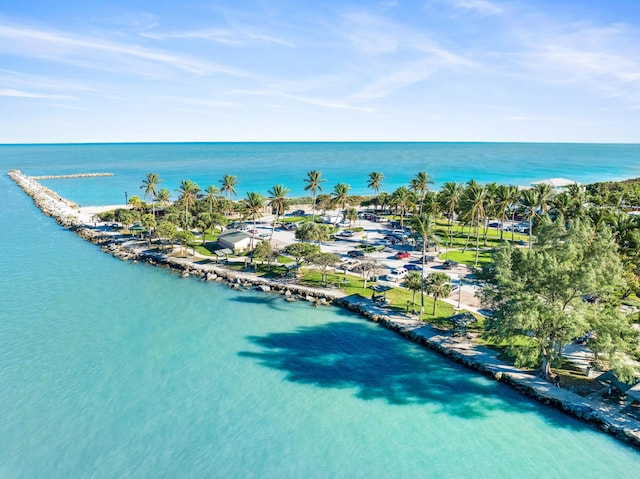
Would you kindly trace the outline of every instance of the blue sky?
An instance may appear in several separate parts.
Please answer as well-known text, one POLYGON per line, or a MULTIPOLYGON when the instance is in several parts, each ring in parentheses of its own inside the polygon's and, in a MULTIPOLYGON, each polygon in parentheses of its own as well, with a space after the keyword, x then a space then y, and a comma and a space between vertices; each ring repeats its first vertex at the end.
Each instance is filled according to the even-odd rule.
POLYGON ((445 141, 640 142, 640 0, 544 0, 302 1, 274 0, 196 1, 128 0, 124 1, 2 0, 0 8, 0 143, 127 141, 445 141))

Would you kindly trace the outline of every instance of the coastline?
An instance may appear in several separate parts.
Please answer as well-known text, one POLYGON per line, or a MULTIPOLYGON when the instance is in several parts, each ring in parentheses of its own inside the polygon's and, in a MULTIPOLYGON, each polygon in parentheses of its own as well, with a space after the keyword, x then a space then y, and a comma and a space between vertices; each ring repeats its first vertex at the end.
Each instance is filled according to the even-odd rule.
POLYGON ((282 294, 288 300, 302 299, 319 304, 335 304, 358 313, 366 318, 394 331, 415 342, 426 346, 464 365, 506 384, 544 404, 553 406, 595 425, 600 429, 640 449, 640 422, 617 413, 615 408, 587 399, 561 388, 555 388, 549 383, 497 359, 494 353, 467 340, 454 338, 424 323, 395 314, 391 315, 383 309, 374 306, 369 300, 359 297, 349 297, 338 290, 327 290, 260 278, 252 274, 232 271, 211 263, 197 262, 192 259, 172 257, 157 251, 149 251, 145 243, 129 239, 119 239, 96 230, 81 215, 78 206, 37 182, 34 178, 12 169, 8 176, 25 191, 43 213, 54 218, 61 226, 74 232, 84 239, 100 246, 102 250, 123 260, 142 261, 153 265, 169 267, 186 277, 193 276, 205 281, 224 283, 235 289, 251 289, 282 294))

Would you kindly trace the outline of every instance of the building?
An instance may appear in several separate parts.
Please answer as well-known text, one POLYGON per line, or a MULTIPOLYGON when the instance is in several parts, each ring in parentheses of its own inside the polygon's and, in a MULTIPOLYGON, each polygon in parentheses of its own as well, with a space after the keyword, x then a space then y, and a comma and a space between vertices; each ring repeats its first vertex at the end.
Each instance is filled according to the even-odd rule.
POLYGON ((233 229, 229 229, 219 235, 217 243, 221 248, 227 248, 231 250, 235 253, 246 251, 250 248, 251 236, 241 231, 233 229))
POLYGON ((561 192, 571 185, 579 185, 579 183, 575 181, 563 178, 552 178, 538 181, 532 183, 532 185, 541 184, 546 184, 552 187, 555 192, 561 192))

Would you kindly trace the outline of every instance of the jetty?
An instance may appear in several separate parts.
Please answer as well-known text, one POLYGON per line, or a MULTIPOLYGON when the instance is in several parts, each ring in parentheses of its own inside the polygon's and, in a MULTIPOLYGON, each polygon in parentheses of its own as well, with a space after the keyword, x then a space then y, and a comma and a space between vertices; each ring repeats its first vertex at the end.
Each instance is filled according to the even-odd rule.
POLYGON ((391 312, 382 305, 374 304, 370 299, 357 295, 348 296, 338 289, 313 288, 282 280, 271 280, 259 277, 251 273, 233 271, 215 263, 197 258, 181 258, 150 248, 146 242, 106 232, 96 227, 82 215, 78 206, 38 183, 37 178, 28 176, 17 170, 8 172, 9 177, 25 191, 45 214, 52 217, 62 226, 76 233, 84 239, 100 246, 103 251, 123 260, 167 267, 179 272, 182 277, 192 277, 224 284, 233 289, 249 289, 270 293, 281 294, 286 301, 305 300, 317 305, 336 305, 355 312, 408 339, 431 349, 494 380, 502 382, 522 393, 542 403, 556 408, 594 425, 603 431, 640 449, 640 422, 631 416, 624 414, 619 406, 584 397, 550 383, 537 376, 498 359, 497 353, 476 343, 470 335, 454 336, 448 331, 435 328, 407 315, 391 312))
POLYGON ((114 173, 101 172, 103 173, 78 173, 74 174, 52 175, 48 175, 32 176, 31 178, 35 180, 63 179, 77 178, 100 177, 105 177, 114 176, 114 173))

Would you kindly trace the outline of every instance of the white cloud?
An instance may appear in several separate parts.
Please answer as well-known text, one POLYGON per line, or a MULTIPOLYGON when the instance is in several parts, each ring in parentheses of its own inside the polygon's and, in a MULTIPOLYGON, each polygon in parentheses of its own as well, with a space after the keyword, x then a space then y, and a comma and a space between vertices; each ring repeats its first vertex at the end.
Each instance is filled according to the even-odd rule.
POLYGON ((176 39, 186 39, 207 40, 230 46, 254 46, 257 44, 274 44, 292 48, 296 46, 292 43, 277 37, 253 31, 247 28, 225 29, 219 28, 217 29, 195 30, 171 32, 144 32, 139 35, 143 37, 157 40, 176 39))
POLYGON ((21 98, 42 99, 72 99, 73 97, 68 95, 64 95, 43 93, 33 92, 15 89, 6 89, 0 89, 0 96, 21 98))
POLYGON ((208 75, 218 73, 236 76, 241 76, 245 74, 236 69, 204 60, 183 55, 174 54, 166 51, 104 40, 30 28, 0 25, 0 50, 13 55, 42 58, 52 61, 64 62, 91 68, 110 70, 114 69, 131 68, 131 63, 138 61, 135 73, 146 74, 144 62, 172 69, 199 75, 208 75))
POLYGON ((503 8, 496 4, 487 0, 445 0, 454 7, 459 9, 477 12, 484 15, 495 15, 503 13, 503 8))

